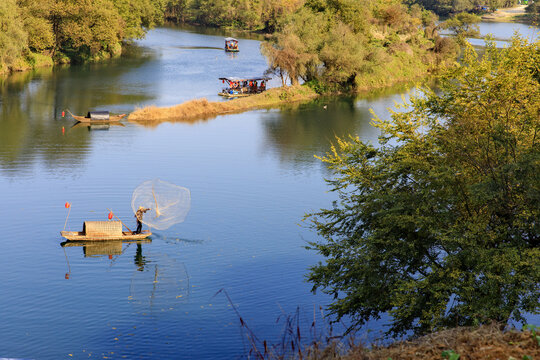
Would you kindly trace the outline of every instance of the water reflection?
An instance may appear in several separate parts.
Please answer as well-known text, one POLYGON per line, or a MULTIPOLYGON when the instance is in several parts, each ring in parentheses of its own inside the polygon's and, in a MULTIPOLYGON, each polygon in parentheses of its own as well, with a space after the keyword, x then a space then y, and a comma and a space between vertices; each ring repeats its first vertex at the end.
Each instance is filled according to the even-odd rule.
POLYGON ((175 310, 176 306, 188 303, 191 292, 189 275, 185 264, 165 255, 152 255, 153 261, 147 264, 145 259, 145 268, 137 268, 131 279, 129 301, 135 307, 135 311, 145 313, 149 312, 158 314, 163 312, 175 310))
POLYGON ((299 164, 319 161, 312 155, 323 155, 329 151, 331 144, 335 142, 336 137, 359 136, 362 140, 376 142, 379 130, 370 125, 373 118, 373 112, 382 119, 389 118, 391 110, 395 111, 394 105, 407 100, 408 96, 401 95, 411 88, 412 84, 403 84, 393 88, 356 96, 347 96, 327 98, 319 98, 311 102, 282 107, 279 111, 266 112, 262 115, 265 132, 265 144, 272 152, 277 153, 282 161, 299 164))
POLYGON ((314 161, 313 155, 326 152, 330 143, 335 137, 355 133, 358 126, 367 125, 370 117, 368 113, 360 113, 355 106, 355 99, 351 97, 341 98, 322 98, 308 103, 289 106, 277 111, 268 112, 263 115, 263 123, 266 139, 265 144, 277 152, 282 160, 287 161, 299 162, 314 161), (367 119, 366 123, 362 119, 367 119))
POLYGON ((151 95, 123 91, 121 77, 145 64, 149 57, 134 50, 133 57, 126 56, 123 60, 117 60, 102 64, 91 64, 82 66, 46 68, 23 73, 18 73, 0 79, 0 168, 12 174, 29 168, 40 159, 50 169, 58 167, 66 168, 80 166, 91 146, 88 132, 70 132, 69 137, 61 130, 70 126, 66 119, 62 119, 60 115, 63 109, 69 108, 77 112, 85 112, 89 109, 109 108, 128 107, 131 111, 133 104, 150 99, 151 95))
POLYGON ((72 125, 70 129, 80 129, 87 128, 88 131, 103 130, 109 130, 111 126, 117 126, 124 127, 126 126, 122 123, 118 122, 113 123, 95 124, 91 124, 79 122, 77 122, 73 125, 72 125))
POLYGON ((68 270, 65 275, 65 279, 71 279, 71 267, 68 255, 64 249, 68 247, 83 247, 83 254, 85 258, 96 258, 107 256, 110 261, 111 259, 111 266, 114 262, 113 256, 121 256, 132 244, 136 244, 137 248, 134 258, 134 263, 138 271, 145 271, 146 259, 142 252, 142 244, 152 243, 150 239, 143 239, 145 240, 129 241, 116 240, 102 241, 65 241, 60 244, 64 251, 68 270), (125 243, 128 245, 124 247, 125 243))
POLYGON ((70 247, 82 247, 84 257, 100 257, 107 256, 109 257, 122 255, 132 244, 137 244, 137 252, 135 258, 135 263, 138 268, 142 266, 143 269, 145 262, 142 252, 142 244, 152 243, 150 239, 144 239, 146 240, 130 241, 115 240, 99 241, 65 241, 60 244, 63 248, 70 247))

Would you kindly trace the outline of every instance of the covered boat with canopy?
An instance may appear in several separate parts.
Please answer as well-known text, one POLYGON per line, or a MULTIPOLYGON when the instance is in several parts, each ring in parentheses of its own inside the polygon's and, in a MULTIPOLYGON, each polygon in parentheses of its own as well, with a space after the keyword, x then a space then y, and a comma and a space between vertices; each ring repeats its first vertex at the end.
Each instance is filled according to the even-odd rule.
POLYGON ((223 77, 219 78, 222 82, 227 85, 218 95, 226 97, 238 97, 247 96, 263 92, 267 89, 267 82, 272 78, 262 76, 264 77, 252 77, 248 78, 232 77, 223 77))
POLYGON ((225 38, 225 51, 230 52, 239 52, 238 44, 238 40, 234 38, 230 37, 226 37, 228 38, 225 38))

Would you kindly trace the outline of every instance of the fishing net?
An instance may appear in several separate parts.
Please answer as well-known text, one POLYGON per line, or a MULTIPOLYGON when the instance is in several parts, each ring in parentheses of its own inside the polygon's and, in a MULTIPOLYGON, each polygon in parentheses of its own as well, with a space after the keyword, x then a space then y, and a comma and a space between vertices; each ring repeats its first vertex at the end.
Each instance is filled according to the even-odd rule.
POLYGON ((189 301, 190 291, 189 277, 185 266, 183 262, 178 262, 164 254, 158 254, 146 253, 140 262, 137 270, 135 270, 131 280, 129 301, 134 306, 136 313, 162 313, 169 310, 174 310, 178 306, 189 301))
POLYGON ((140 207, 151 210, 146 211, 142 218, 142 222, 150 227, 160 230, 164 230, 175 224, 183 222, 189 211, 191 206, 191 198, 189 189, 158 179, 142 182, 133 192, 131 206, 135 214, 140 207))

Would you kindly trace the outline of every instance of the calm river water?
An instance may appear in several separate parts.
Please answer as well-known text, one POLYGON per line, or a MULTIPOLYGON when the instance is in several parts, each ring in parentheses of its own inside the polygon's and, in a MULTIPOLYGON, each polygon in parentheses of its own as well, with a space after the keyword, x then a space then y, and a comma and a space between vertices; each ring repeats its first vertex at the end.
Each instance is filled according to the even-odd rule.
MULTIPOLYGON (((12 76, 2 82, 0 125, 0 223, 2 231, 0 274, 0 357, 43 359, 85 358, 174 359, 231 359, 246 356, 246 339, 242 336, 239 319, 221 288, 225 290, 242 317, 257 337, 277 344, 284 328, 279 316, 293 314, 298 307, 305 337, 309 337, 309 326, 315 314, 319 329, 326 327, 318 309, 331 301, 325 294, 312 294, 305 278, 308 267, 322 259, 303 247, 318 236, 301 224, 304 213, 330 206, 334 199, 323 180, 329 174, 313 155, 324 155, 335 135, 357 134, 364 140, 375 141, 379 131, 370 126, 370 109, 385 118, 388 107, 401 100, 401 92, 380 95, 366 99, 321 99, 309 104, 218 117, 193 123, 163 123, 149 127, 124 121, 122 126, 103 128, 72 127, 74 120, 60 117, 64 108, 81 115, 92 109, 123 113, 151 104, 167 106, 202 97, 217 101, 221 76, 261 75, 267 66, 256 39, 240 38, 240 53, 233 55, 223 52, 223 37, 236 34, 211 33, 175 28, 154 29, 122 58, 105 64, 49 69, 12 76), (129 226, 136 226, 130 206, 132 191, 142 182, 156 177, 191 189, 192 207, 185 221, 164 231, 155 231, 150 243, 78 247, 62 247, 59 233, 64 227, 68 211, 63 204, 72 203, 66 229, 80 230, 84 220, 106 220, 109 208, 129 226)), ((374 323, 365 328, 379 332, 384 324, 374 323)))

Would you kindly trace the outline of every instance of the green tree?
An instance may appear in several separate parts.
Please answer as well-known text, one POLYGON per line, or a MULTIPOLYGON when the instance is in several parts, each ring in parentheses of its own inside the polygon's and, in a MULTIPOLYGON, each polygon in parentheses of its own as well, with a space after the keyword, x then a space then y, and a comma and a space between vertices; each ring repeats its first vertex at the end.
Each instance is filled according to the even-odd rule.
POLYGON ((0 73, 8 71, 23 57, 23 53, 27 48, 26 44, 27 34, 24 30, 22 21, 20 18, 20 9, 17 5, 15 0, 5 0, 0 3, 0 73))
POLYGON ((337 318, 351 317, 353 329, 386 312, 391 318, 389 333, 402 334, 411 330, 418 335, 448 327, 509 320, 523 321, 524 313, 538 313, 540 294, 540 70, 540 43, 530 44, 525 40, 515 36, 510 47, 500 50, 488 42, 485 55, 480 60, 471 45, 467 45, 462 64, 447 71, 441 78, 441 88, 437 93, 425 89, 425 96, 412 98, 410 108, 394 113, 390 121, 374 120, 382 132, 379 147, 364 143, 357 138, 341 139, 323 159, 334 175, 328 182, 339 197, 332 207, 306 216, 324 241, 311 243, 308 247, 326 257, 325 261, 312 267, 308 277, 315 292, 318 288, 336 299, 328 307, 337 318))
POLYGON ((318 54, 319 49, 322 48, 325 36, 325 32, 329 30, 329 19, 327 15, 322 13, 315 13, 306 8, 302 8, 287 18, 284 24, 280 25, 280 30, 273 35, 271 41, 266 42, 261 45, 261 50, 268 60, 270 70, 285 75, 281 77, 284 85, 285 83, 284 77, 288 77, 292 84, 298 84, 300 78, 307 82, 317 75, 317 66, 321 63, 318 54))
POLYGON ((481 20, 479 16, 473 14, 462 12, 443 22, 440 26, 441 28, 450 30, 454 35, 463 39, 466 37, 478 37, 480 34, 478 22, 479 24, 481 20))
POLYGON ((148 30, 163 23, 164 12, 166 7, 167 0, 111 0, 122 19, 123 23, 122 30, 122 35, 124 39, 128 39, 143 38, 148 30))
POLYGON ((455 56, 451 44, 441 42, 436 46, 437 36, 435 30, 436 17, 416 6, 409 9, 398 0, 377 0, 366 2, 351 0, 309 0, 300 8, 288 16, 284 16, 276 27, 276 31, 267 43, 263 44, 263 53, 267 56, 271 72, 288 75, 293 83, 299 78, 319 89, 326 91, 357 91, 379 87, 384 87, 423 76, 455 56))
POLYGON ((21 9, 21 15, 24 23, 24 27, 28 35, 28 46, 31 51, 41 53, 47 52, 52 54, 55 44, 55 39, 52 24, 49 19, 51 8, 54 6, 51 0, 18 0, 18 3, 21 9))

